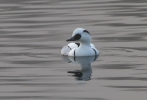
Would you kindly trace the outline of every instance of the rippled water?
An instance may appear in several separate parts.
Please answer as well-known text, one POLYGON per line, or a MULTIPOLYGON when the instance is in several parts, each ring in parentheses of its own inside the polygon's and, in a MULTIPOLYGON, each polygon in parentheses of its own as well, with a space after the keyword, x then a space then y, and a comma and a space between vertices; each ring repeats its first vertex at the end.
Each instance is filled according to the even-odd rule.
POLYGON ((137 100, 146 100, 147 96, 147 57, 147 42, 146 44, 147 36, 147 0, 83 0, 79 1, 69 0, 5 0, 0 0, 0 100, 66 100, 137 100), (93 72, 90 81, 79 81, 66 72, 68 71, 80 69, 80 65, 69 64, 63 60, 60 54, 60 49, 68 42, 64 41, 71 36, 73 30, 78 27, 82 27, 87 29, 93 37, 93 42, 100 52, 100 56, 96 62, 92 63, 92 68, 93 72))

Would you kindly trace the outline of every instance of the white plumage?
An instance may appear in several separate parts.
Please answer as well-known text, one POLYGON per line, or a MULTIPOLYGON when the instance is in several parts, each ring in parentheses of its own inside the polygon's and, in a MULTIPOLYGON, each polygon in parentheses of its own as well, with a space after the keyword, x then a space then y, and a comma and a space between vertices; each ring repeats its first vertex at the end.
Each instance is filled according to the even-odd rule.
POLYGON ((74 41, 77 43, 70 43, 62 48, 61 50, 61 54, 63 55, 72 56, 94 56, 99 55, 99 51, 95 48, 94 44, 91 43, 91 37, 90 33, 86 30, 82 28, 78 28, 74 30, 71 38, 66 41, 74 41))

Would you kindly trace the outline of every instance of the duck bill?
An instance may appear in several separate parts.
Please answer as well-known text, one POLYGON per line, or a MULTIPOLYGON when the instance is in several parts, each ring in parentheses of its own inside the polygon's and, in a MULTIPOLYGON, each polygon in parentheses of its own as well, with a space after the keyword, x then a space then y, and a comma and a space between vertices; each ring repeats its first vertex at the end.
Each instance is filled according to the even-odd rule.
POLYGON ((72 38, 65 40, 68 41, 75 41, 74 37, 70 37, 72 38))

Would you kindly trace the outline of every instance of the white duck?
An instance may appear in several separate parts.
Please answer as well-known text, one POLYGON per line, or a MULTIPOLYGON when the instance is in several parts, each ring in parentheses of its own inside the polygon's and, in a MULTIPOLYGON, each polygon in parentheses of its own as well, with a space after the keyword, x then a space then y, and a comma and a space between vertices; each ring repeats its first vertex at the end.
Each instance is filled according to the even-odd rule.
POLYGON ((66 46, 65 46, 61 49, 61 53, 62 55, 75 56, 95 56, 99 55, 99 52, 91 42, 91 37, 90 33, 86 30, 82 28, 76 28, 73 32, 72 37, 69 39, 65 41, 75 41, 78 43, 70 43, 66 46))

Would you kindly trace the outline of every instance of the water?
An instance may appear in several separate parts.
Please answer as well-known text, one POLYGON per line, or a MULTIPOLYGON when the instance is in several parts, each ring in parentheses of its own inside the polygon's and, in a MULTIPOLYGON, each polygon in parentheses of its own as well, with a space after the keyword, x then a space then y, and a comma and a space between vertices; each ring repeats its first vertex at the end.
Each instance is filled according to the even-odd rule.
POLYGON ((59 0, 12 0, 1 0, 0 3, 0 71, 0 99, 3 100, 71 100, 146 100, 147 96, 147 66, 146 68, 147 62, 147 42, 146 44, 147 36, 147 0, 90 0, 75 1, 59 0), (71 37, 72 31, 79 26, 87 29, 93 37, 93 42, 100 52, 100 57, 91 65, 93 72, 90 81, 81 81, 77 80, 68 73, 68 71, 77 70, 81 68, 80 65, 70 64, 64 61, 60 55, 60 49, 68 43, 65 40, 71 37))

